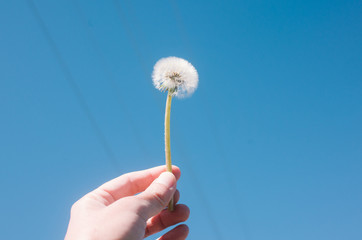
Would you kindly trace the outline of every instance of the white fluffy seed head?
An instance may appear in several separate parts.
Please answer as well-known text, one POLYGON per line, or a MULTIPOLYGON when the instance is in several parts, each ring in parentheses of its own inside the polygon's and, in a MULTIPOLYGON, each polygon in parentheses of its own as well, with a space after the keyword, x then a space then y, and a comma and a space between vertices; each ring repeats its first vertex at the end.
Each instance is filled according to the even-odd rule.
POLYGON ((190 96, 196 89, 198 85, 198 74, 195 68, 187 61, 181 58, 173 57, 161 58, 155 65, 152 76, 154 86, 158 89, 162 91, 169 91, 172 95, 180 98, 190 96))

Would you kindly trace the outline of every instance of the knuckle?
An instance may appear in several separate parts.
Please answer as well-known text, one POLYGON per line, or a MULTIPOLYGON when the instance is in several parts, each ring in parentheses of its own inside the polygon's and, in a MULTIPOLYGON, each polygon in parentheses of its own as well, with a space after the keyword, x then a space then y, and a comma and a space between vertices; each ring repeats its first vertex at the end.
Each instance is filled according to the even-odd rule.
POLYGON ((152 195, 152 197, 156 205, 158 205, 162 208, 166 206, 167 204, 167 202, 161 194, 157 192, 153 192, 152 195))

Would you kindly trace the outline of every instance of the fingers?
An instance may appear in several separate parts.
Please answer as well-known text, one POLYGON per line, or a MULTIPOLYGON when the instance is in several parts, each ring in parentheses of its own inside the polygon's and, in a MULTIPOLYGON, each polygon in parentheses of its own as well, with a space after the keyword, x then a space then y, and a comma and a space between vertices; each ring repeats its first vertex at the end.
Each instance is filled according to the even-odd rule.
POLYGON ((176 188, 176 191, 173 197, 174 199, 174 204, 176 205, 180 198, 180 193, 176 188))
POLYGON ((187 236, 189 232, 189 229, 187 225, 186 225, 183 224, 176 227, 159 238, 156 240, 182 240, 186 239, 187 236))
POLYGON ((176 179, 174 175, 168 172, 164 172, 143 192, 136 196, 135 196, 140 202, 138 210, 139 215, 143 217, 143 219, 148 219, 162 211, 167 205, 176 191, 176 179))
MULTIPOLYGON (((161 173, 166 171, 166 166, 160 166, 141 171, 133 172, 122 175, 104 184, 93 192, 101 196, 107 200, 108 204, 112 203, 123 197, 134 195, 145 190, 155 179, 159 177, 161 173)), ((172 171, 176 178, 176 180, 180 178, 181 173, 179 168, 173 165, 172 171)))
POLYGON ((147 225, 145 235, 145 237, 154 234, 163 230, 166 228, 187 220, 189 216, 190 212, 189 208, 185 205, 180 204, 175 207, 174 211, 170 212, 169 210, 165 209, 159 214, 151 218, 147 221, 147 225))

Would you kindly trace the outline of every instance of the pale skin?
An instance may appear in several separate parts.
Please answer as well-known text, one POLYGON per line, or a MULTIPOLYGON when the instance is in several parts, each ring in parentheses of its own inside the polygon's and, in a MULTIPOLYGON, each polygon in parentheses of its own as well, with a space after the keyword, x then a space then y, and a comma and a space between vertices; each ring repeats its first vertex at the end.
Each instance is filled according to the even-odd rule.
MULTIPOLYGON (((83 197, 72 206, 71 212, 71 216, 65 240, 140 240, 159 232, 169 227, 177 224, 186 221, 190 213, 189 208, 185 205, 177 204, 172 212, 165 208, 173 196, 176 203, 180 197, 179 193, 176 189, 176 184, 181 175, 179 167, 172 166, 172 173, 166 171, 166 166, 160 166, 154 168, 125 174, 106 183, 83 197)), ((159 238, 159 240, 182 240, 186 239, 189 229, 184 223, 169 231, 159 238)))

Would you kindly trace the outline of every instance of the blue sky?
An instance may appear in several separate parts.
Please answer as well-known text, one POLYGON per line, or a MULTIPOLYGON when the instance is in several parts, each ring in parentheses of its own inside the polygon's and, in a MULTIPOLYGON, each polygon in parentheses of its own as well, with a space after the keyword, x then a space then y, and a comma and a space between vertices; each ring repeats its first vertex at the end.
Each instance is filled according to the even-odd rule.
POLYGON ((171 142, 173 162, 183 170, 180 182, 181 202, 188 204, 191 210, 189 239, 294 240, 318 240, 361 239, 362 205, 362 46, 362 5, 360 1, 165 1, 87 1, 83 0, 51 1, 0 1, 0 189, 0 221, 2 239, 63 239, 72 203, 104 182, 124 173, 164 164, 163 122, 166 97, 152 86, 151 75, 153 66, 160 57, 175 56, 189 60, 198 70, 200 78, 199 88, 191 98, 173 101, 171 120, 171 142))

